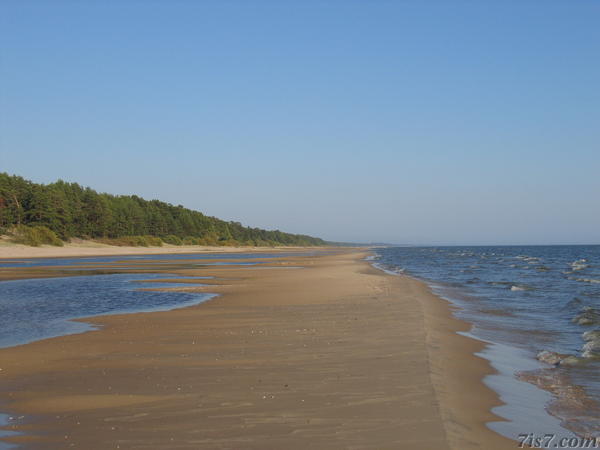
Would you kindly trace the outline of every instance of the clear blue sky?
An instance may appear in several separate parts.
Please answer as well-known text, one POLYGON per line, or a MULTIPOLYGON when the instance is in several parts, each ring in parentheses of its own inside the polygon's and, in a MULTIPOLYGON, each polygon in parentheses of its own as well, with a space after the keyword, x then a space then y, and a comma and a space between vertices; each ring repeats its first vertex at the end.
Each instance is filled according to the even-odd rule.
POLYGON ((3 0, 0 4, 0 169, 38 182, 73 181, 107 192, 161 199, 249 225, 311 234, 332 240, 438 244, 600 243, 600 2, 596 0, 360 1, 20 1, 3 0))

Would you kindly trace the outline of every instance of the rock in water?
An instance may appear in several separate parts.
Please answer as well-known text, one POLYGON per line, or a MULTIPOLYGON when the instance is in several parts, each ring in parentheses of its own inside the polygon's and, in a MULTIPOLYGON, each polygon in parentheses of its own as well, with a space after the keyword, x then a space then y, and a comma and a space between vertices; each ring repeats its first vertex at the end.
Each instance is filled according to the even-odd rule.
POLYGON ((540 361, 555 366, 559 364, 561 360, 568 356, 554 352, 545 350, 538 353, 536 357, 540 361))

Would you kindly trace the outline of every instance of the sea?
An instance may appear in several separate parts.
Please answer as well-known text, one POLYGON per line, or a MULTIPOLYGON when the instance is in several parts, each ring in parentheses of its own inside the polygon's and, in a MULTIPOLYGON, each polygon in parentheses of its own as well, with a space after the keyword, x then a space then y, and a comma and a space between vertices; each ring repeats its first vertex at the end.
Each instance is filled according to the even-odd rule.
POLYGON ((496 391, 504 404, 493 411, 504 420, 488 423, 489 428, 520 442, 524 435, 566 437, 600 437, 600 245, 581 246, 535 246, 391 247, 376 248, 371 258, 375 266, 390 273, 408 275, 426 282, 434 293, 456 306, 455 315, 473 325, 466 335, 484 342, 487 346, 478 356, 487 359, 497 372, 483 381, 496 391))

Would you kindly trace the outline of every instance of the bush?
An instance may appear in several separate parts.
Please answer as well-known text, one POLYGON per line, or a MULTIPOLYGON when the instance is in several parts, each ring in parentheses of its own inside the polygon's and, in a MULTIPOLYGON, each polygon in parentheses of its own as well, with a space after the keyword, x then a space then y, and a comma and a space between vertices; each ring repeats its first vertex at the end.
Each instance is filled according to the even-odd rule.
POLYGON ((182 239, 177 236, 173 235, 169 235, 167 236, 162 238, 163 241, 168 244, 174 245, 178 245, 177 246, 183 245, 182 239))
POLYGON ((136 247, 140 246, 144 247, 155 246, 163 246, 163 241, 158 237, 147 235, 142 236, 126 236, 115 238, 109 238, 97 239, 96 241, 109 245, 120 246, 132 246, 136 247))
POLYGON ((131 239, 131 245, 134 246, 138 246, 147 247, 150 245, 149 241, 146 236, 132 236, 131 239))
POLYGON ((217 245, 222 246, 224 246, 235 247, 240 245, 238 241, 231 239, 228 239, 224 240, 219 240, 217 244, 217 245))
POLYGON ((15 242, 31 246, 49 245, 60 246, 64 245, 63 241, 51 230, 44 226, 29 226, 21 225, 16 228, 13 234, 15 242))
POLYGON ((199 244, 201 245, 210 246, 214 246, 218 245, 218 235, 213 232, 209 232, 211 233, 206 233, 203 237, 199 238, 199 244))
POLYGON ((149 246, 156 246, 161 247, 163 244, 162 238, 155 236, 148 235, 143 237, 145 238, 149 246))

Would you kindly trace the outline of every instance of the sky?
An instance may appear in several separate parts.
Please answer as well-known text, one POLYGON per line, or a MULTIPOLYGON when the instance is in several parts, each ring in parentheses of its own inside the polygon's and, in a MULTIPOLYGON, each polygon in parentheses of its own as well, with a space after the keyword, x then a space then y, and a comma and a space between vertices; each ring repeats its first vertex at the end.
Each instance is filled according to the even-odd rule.
POLYGON ((224 219, 259 227, 308 234, 335 241, 438 245, 600 243, 600 4, 597 0, 357 1, 176 0, 120 1, 0 1, 0 170, 46 184, 60 178, 114 194, 132 194, 182 205, 224 219))

